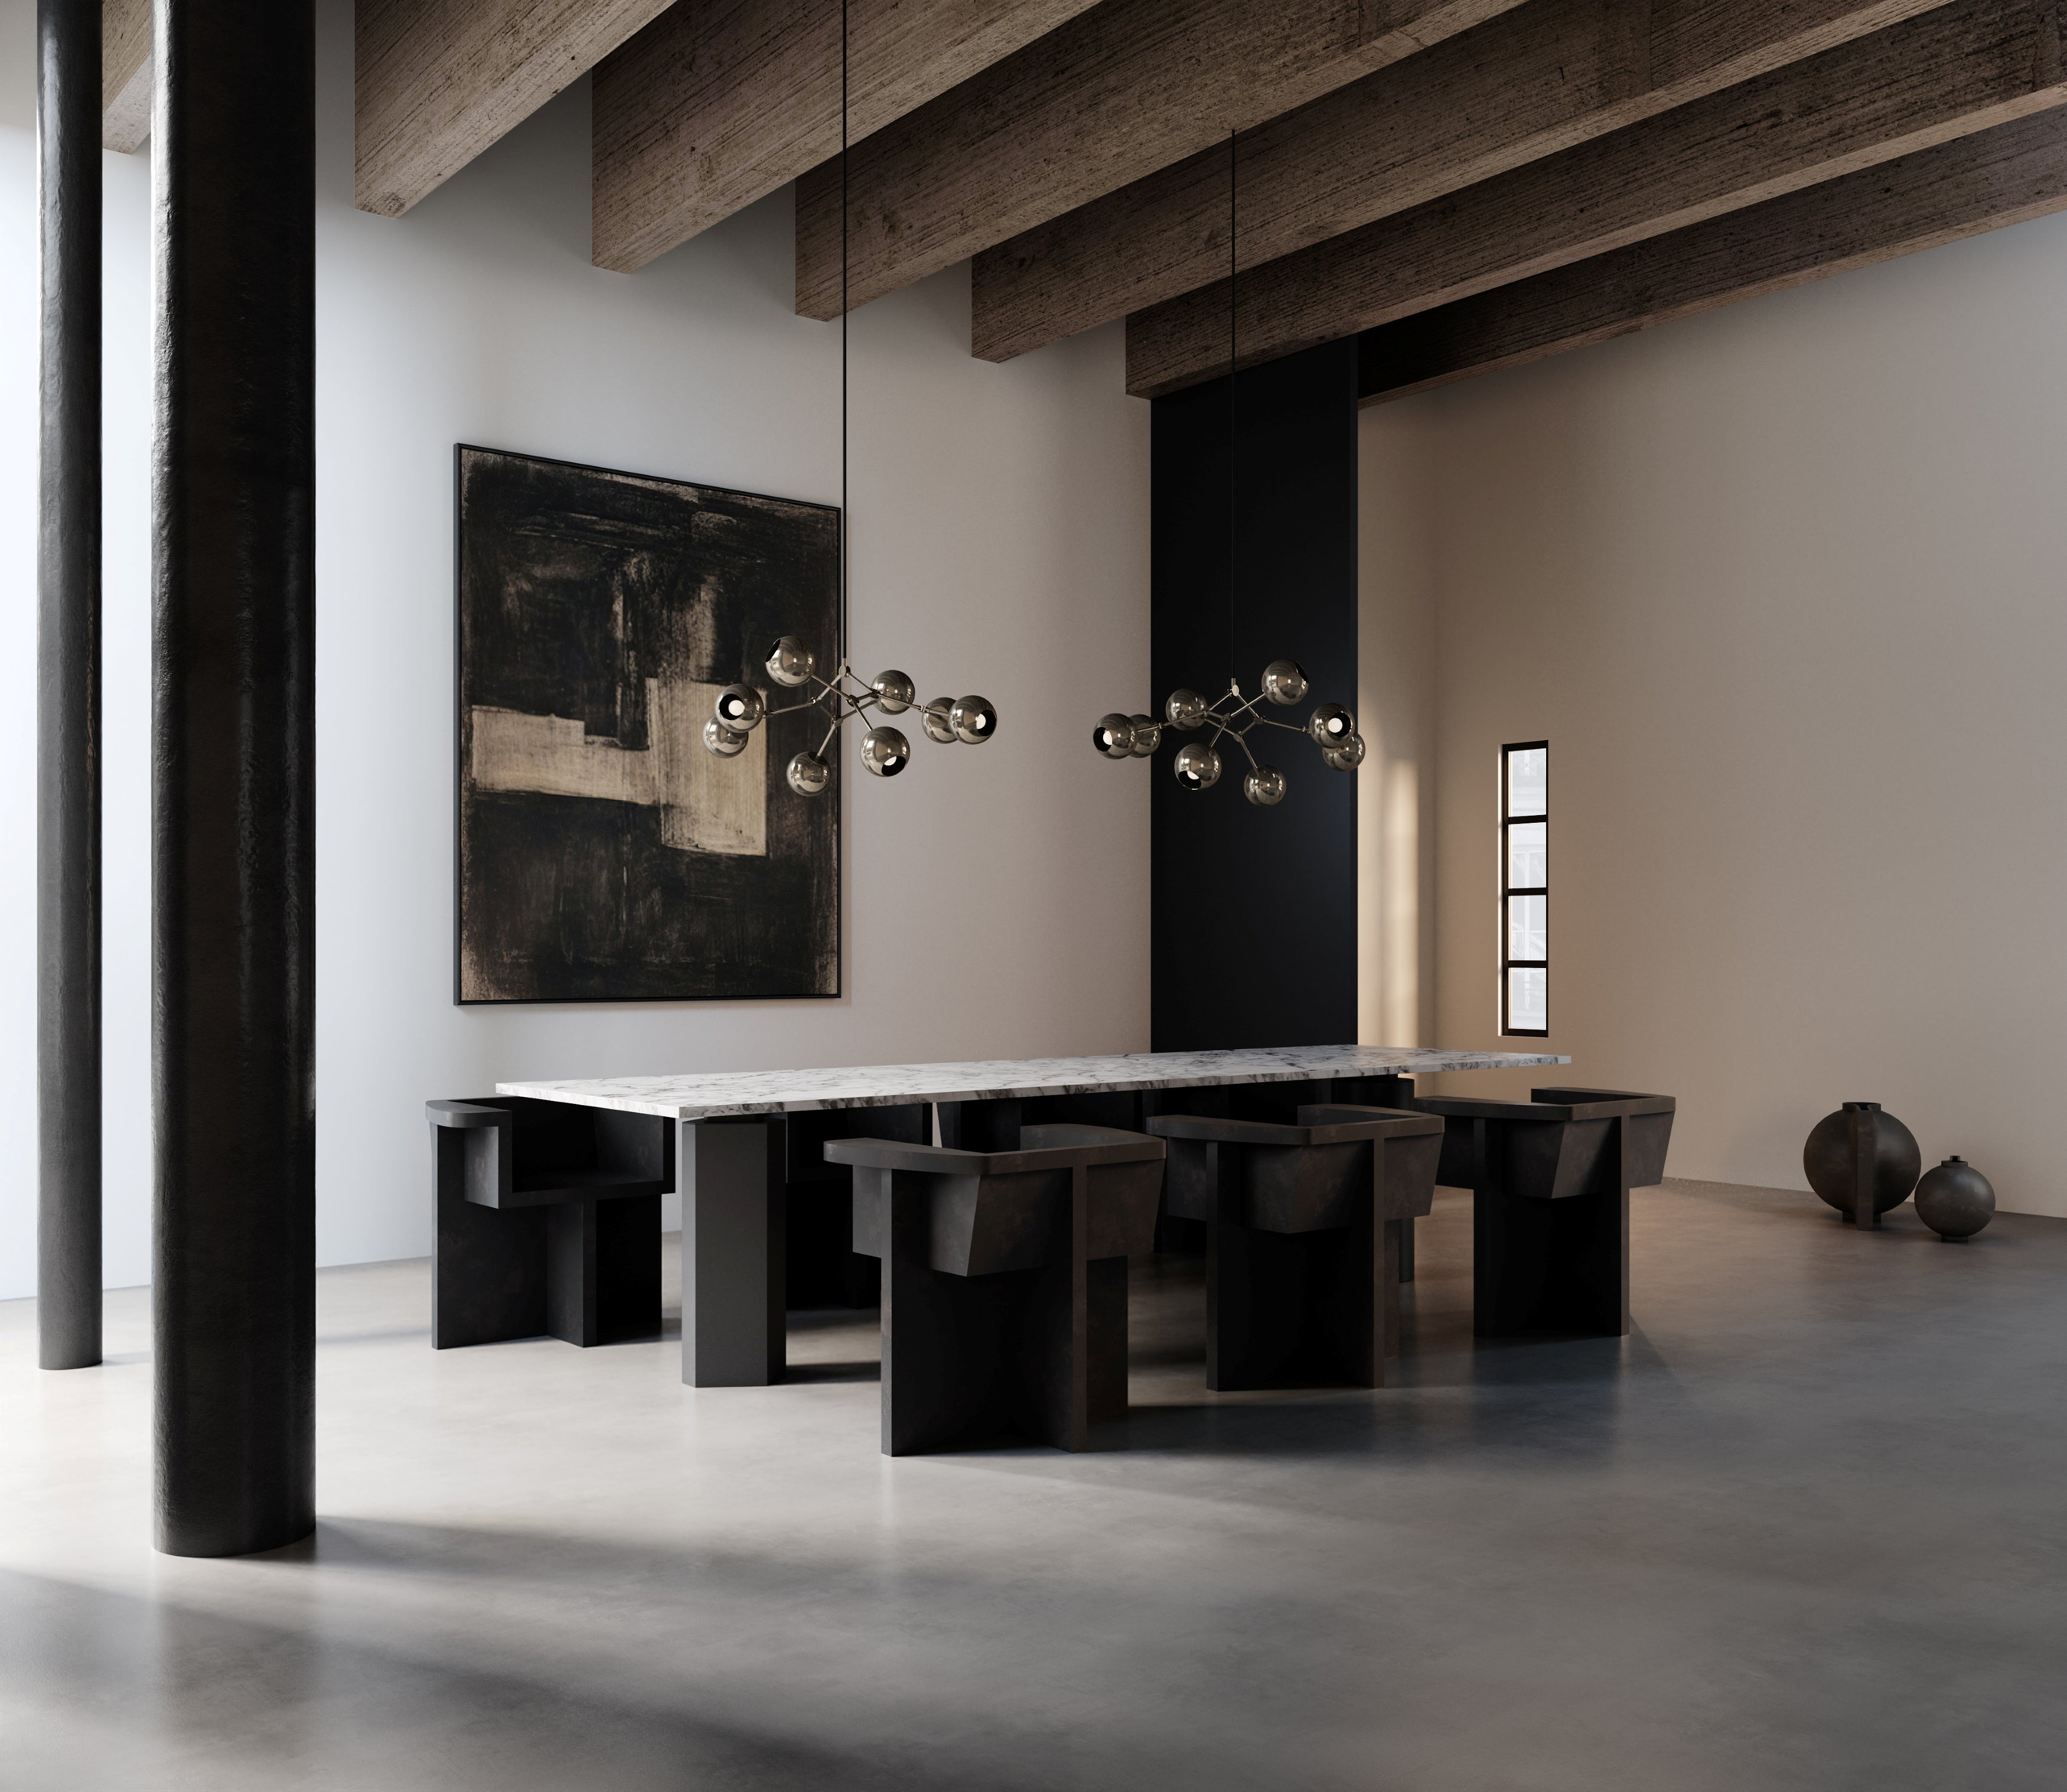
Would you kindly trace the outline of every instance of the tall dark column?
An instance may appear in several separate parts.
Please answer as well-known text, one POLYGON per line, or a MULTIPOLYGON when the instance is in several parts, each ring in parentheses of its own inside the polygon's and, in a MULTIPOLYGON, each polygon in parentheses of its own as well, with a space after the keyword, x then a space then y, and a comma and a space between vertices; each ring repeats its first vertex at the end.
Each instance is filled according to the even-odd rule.
POLYGON ((38 1084, 39 1170, 38 1246, 39 1361, 47 1370, 89 1367, 101 1361, 100 816, 99 733, 101 343, 100 0, 39 0, 38 62, 41 298, 38 686, 38 1084))
MULTIPOLYGON (((1298 660, 1313 682, 1306 703, 1276 714, 1299 723, 1322 701, 1357 707, 1356 344, 1353 338, 1244 370, 1238 377, 1232 478, 1225 379, 1154 400, 1151 427, 1151 701, 1186 685, 1211 698, 1225 691, 1231 671, 1253 694, 1265 664, 1278 656, 1298 660), (1231 641, 1226 593, 1232 545, 1235 605, 1231 641)), ((1277 807, 1258 809, 1244 798, 1240 750, 1224 743, 1221 780, 1203 794, 1183 791, 1169 770, 1177 737, 1168 732, 1152 769, 1151 1045, 1157 1050, 1343 1042, 1356 1038, 1355 777, 1327 769, 1311 742, 1268 729, 1251 736, 1259 757, 1285 773, 1289 789, 1277 807)))
POLYGON ((158 0, 153 123, 156 351, 153 694, 157 1546, 179 1555, 239 1554, 279 1546, 314 1527, 314 34, 312 0, 158 0))

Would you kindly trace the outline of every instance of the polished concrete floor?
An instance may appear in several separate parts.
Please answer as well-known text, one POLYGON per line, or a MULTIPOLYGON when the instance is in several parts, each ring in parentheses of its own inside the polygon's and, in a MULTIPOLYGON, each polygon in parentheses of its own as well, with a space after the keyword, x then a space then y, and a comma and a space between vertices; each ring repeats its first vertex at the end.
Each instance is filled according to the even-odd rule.
POLYGON ((1939 1245, 1905 1209, 1884 1233, 1859 1236, 1808 1197, 1681 1181, 1635 1197, 1636 1331, 1628 1339, 1475 1347, 1468 1331, 1465 1198, 1426 1221, 1405 1384, 1378 1392, 1208 1397, 1196 1274, 1174 1268, 1139 1288, 1132 1416, 1078 1458, 1031 1448, 887 1462, 878 1454, 874 1332, 864 1315, 797 1316, 794 1383, 762 1390, 685 1391, 673 1341, 581 1351, 549 1341, 432 1354, 422 1262, 327 1272, 320 1278, 321 1525, 314 1542, 260 1559, 176 1561, 148 1549, 148 1323, 140 1293, 110 1298, 109 1363, 97 1371, 39 1372, 29 1303, 0 1305, 0 1787, 630 1792, 630 1789, 1400 1788, 1418 1792, 1678 1792, 1678 1789, 2013 1792, 2067 1786, 2067 1221, 2010 1217, 1966 1247, 1939 1245))

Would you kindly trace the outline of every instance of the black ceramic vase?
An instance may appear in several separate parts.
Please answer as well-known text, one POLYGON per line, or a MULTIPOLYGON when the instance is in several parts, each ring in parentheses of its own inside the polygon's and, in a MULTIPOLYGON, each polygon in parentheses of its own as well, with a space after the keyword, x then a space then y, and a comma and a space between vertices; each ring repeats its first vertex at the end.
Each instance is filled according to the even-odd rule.
POLYGON ((1945 1241, 1963 1241, 1984 1228, 1995 1215, 1996 1196, 1988 1179, 1963 1159, 1955 1155, 1924 1175, 1915 1190, 1915 1202, 1919 1217, 1945 1241))
POLYGON ((1818 1121, 1804 1144, 1803 1161, 1805 1175, 1815 1194, 1847 1218, 1862 1219, 1868 1226, 1876 1224, 1879 1215, 1900 1205, 1915 1187, 1921 1168, 1921 1153, 1916 1140, 1906 1125, 1873 1102, 1846 1102, 1840 1111, 1818 1121), (1870 1204, 1860 1201, 1859 1174, 1866 1169, 1870 1182, 1870 1204))

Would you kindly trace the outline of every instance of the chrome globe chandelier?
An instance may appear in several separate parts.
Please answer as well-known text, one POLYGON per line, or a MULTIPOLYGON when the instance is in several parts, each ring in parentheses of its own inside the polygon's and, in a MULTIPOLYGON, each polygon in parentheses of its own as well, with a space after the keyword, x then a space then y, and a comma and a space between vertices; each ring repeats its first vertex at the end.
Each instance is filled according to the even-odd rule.
MULTIPOLYGON (((1306 701, 1310 688, 1306 672, 1293 659, 1278 659, 1265 667, 1257 694, 1246 697, 1232 671, 1227 691, 1212 701, 1192 689, 1180 689, 1168 697, 1161 720, 1144 713, 1107 713, 1093 726, 1094 748, 1107 758, 1151 758, 1159 748, 1166 727, 1185 733, 1210 730, 1206 741, 1186 742, 1176 753, 1172 770, 1182 789, 1200 793, 1218 783, 1224 769, 1221 743, 1231 740, 1249 763, 1242 788, 1250 803, 1269 807, 1283 800, 1288 782, 1280 769, 1259 760, 1247 737, 1260 727, 1308 736, 1319 750, 1323 764, 1332 770, 1353 771, 1362 763, 1366 750, 1351 712, 1338 704, 1321 703, 1302 725, 1277 720, 1259 705, 1294 707, 1306 701)), ((1233 659, 1236 491, 1237 272, 1236 133, 1229 132, 1229 288, 1228 623, 1230 662, 1233 659)))
MULTIPOLYGON (((790 759, 785 774, 790 790, 805 797, 821 794, 831 783, 835 757, 832 749, 847 720, 875 710, 888 717, 916 708, 927 738, 941 744, 982 744, 994 735, 997 714, 988 700, 976 694, 918 703, 913 680, 902 670, 887 670, 866 682, 854 672, 848 657, 849 551, 847 525, 849 480, 848 0, 841 0, 841 237, 842 240, 840 551, 837 664, 830 678, 820 675, 811 646, 797 636, 782 635, 771 648, 764 668, 774 685, 810 693, 794 702, 772 708, 761 690, 744 682, 721 689, 701 734, 705 750, 720 758, 734 758, 747 746, 752 730, 770 717, 818 707, 827 717, 827 728, 815 750, 800 751, 790 759)), ((911 742, 900 728, 879 721, 869 727, 860 744, 861 763, 874 776, 889 778, 902 772, 911 759, 911 742)))

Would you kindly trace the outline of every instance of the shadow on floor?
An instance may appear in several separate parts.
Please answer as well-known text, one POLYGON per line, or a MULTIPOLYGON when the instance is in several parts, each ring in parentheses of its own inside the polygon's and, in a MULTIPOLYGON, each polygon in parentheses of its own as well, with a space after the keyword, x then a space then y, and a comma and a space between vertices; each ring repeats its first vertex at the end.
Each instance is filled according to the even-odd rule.
MULTIPOLYGON (((530 1664, 491 1661, 497 1652, 471 1638, 465 1665, 441 1657, 452 1641, 431 1633, 390 1641, 341 1638, 331 1630, 236 1619, 12 1571, 0 1571, 0 1683, 10 1702, 93 1714, 90 1724, 10 1728, 7 1785, 78 1789, 120 1785, 169 1789, 320 1786, 491 1792, 548 1786, 599 1792, 665 1785, 753 1787, 774 1792, 877 1792, 877 1789, 1033 1792, 1038 1780, 971 1769, 966 1757, 937 1773, 910 1752, 842 1749, 741 1720, 737 1703, 717 1696, 664 1705, 604 1684, 566 1654, 544 1647, 530 1664)), ((388 1566, 451 1570, 457 1538, 479 1553, 489 1534, 425 1533, 420 1550, 403 1550, 401 1536, 416 1527, 384 1526, 388 1566)), ((529 1535, 501 1538, 495 1571, 504 1573, 551 1542, 529 1535)), ((317 1542, 315 1559, 368 1559, 368 1545, 330 1535, 317 1542)), ((585 1573, 595 1571, 595 1550, 582 1550, 585 1573)))

